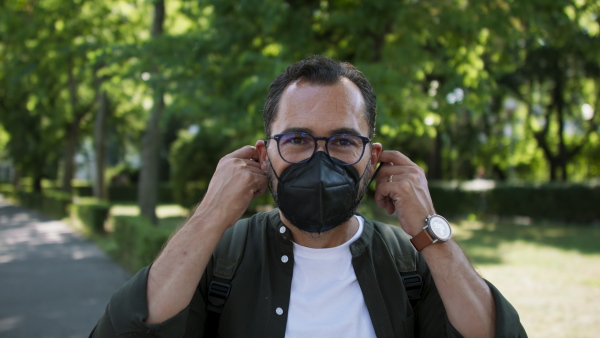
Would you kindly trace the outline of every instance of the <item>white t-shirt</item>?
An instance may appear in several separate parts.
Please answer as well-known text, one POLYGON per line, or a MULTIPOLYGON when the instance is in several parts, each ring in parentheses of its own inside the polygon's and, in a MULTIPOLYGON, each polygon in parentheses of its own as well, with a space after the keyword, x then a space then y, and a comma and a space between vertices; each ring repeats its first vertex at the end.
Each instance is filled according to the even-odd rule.
POLYGON ((294 266, 288 317, 285 338, 339 338, 358 337, 363 338, 376 337, 366 305, 352 265, 352 257, 349 246, 362 235, 365 221, 359 216, 355 216, 359 223, 359 228, 355 235, 345 243, 333 248, 317 249, 305 247, 294 243, 294 266))

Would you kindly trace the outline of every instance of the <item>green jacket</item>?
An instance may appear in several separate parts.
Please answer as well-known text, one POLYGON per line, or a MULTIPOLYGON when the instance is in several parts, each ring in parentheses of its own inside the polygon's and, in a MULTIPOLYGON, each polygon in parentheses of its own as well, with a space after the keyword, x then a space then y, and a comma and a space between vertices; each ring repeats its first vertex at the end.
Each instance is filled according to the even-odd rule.
MULTIPOLYGON (((378 337, 461 337, 448 320, 444 307, 424 259, 415 250, 409 242, 409 238, 400 228, 365 219, 363 235, 349 246, 353 257, 352 263, 376 333, 378 337), (423 279, 423 288, 421 298, 413 309, 409 301, 399 272, 417 271, 423 279)), ((293 256, 293 245, 289 237, 290 232, 279 219, 278 209, 267 213, 259 213, 248 219, 241 220, 233 227, 248 227, 245 251, 231 284, 231 292, 220 319, 219 326, 219 337, 284 337, 289 303, 294 261, 293 256), (285 254, 289 259, 281 260, 285 254)), ((149 267, 144 268, 114 294, 91 336, 104 338, 113 337, 203 337, 207 314, 206 310, 208 285, 213 277, 214 255, 189 306, 177 315, 161 324, 146 325, 147 311, 146 286, 149 267)), ((516 311, 494 286, 488 283, 496 300, 496 337, 527 337, 516 311)))

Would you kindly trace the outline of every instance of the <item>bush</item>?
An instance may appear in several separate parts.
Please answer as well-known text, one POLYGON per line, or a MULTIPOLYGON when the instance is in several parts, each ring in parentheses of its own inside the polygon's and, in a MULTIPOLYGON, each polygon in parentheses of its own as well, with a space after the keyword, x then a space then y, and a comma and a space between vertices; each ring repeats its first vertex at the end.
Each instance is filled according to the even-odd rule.
POLYGON ((78 218, 84 226, 93 232, 99 234, 103 234, 105 231, 104 226, 109 214, 111 205, 107 203, 94 198, 79 198, 72 206, 74 216, 78 218))
POLYGON ((51 191, 44 191, 42 195, 42 202, 41 211, 45 214, 58 219, 61 219, 69 215, 69 208, 72 202, 72 199, 70 194, 59 191, 49 190, 51 191))
MULTIPOLYGON (((138 190, 137 185, 110 185, 108 188, 108 198, 110 203, 136 203, 138 190)), ((162 183, 159 185, 158 198, 158 203, 169 204, 174 202, 172 191, 169 183, 162 183)), ((73 188, 74 195, 81 197, 89 197, 93 196, 93 188, 89 185, 80 185, 73 188)))
POLYGON ((587 223, 600 221, 600 186, 588 184, 549 183, 541 185, 501 185, 488 192, 488 206, 487 213, 505 216, 525 216, 537 219, 553 220, 570 223, 587 223))
POLYGON ((8 183, 3 183, 1 184, 0 185, 0 194, 6 199, 11 199, 15 198, 15 190, 13 185, 8 183))
POLYGON ((92 197, 93 195, 93 189, 91 185, 75 185, 77 186, 73 186, 73 193, 75 196, 84 197, 92 197))
POLYGON ((136 271, 152 262, 160 252, 171 235, 171 230, 152 225, 146 218, 139 216, 114 216, 114 239, 117 244, 117 251, 123 265, 132 271, 136 271))
POLYGON ((62 192, 53 190, 45 191, 42 193, 31 192, 23 190, 20 190, 13 194, 19 204, 27 208, 32 209, 54 218, 61 219, 68 216, 69 206, 71 203, 71 197, 69 194, 62 192))
POLYGON ((537 220, 547 220, 571 223, 588 223, 600 221, 600 185, 596 184, 555 183, 537 184, 493 184, 489 187, 481 189, 473 189, 467 186, 473 182, 467 182, 462 184, 436 183, 430 184, 430 192, 437 212, 443 215, 456 216, 463 216, 468 214, 506 216, 521 216, 530 217, 537 220))

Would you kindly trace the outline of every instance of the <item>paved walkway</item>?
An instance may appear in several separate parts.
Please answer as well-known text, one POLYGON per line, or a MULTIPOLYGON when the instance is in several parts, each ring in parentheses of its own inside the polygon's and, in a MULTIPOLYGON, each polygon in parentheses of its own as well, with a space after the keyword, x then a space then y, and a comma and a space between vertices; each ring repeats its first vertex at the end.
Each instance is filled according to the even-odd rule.
POLYGON ((10 205, 0 198, 0 338, 71 338, 88 337, 89 333, 101 315, 113 292, 132 275, 121 268, 92 243, 73 231, 68 225, 48 218, 20 207, 10 205))

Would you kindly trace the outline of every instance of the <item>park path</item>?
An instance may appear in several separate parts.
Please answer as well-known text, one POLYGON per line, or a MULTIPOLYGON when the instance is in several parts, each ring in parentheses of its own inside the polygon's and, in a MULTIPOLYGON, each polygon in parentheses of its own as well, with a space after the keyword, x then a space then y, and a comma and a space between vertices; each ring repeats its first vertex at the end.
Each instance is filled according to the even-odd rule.
POLYGON ((132 276, 109 258, 95 245, 81 236, 65 223, 51 219, 23 208, 9 204, 0 198, 0 338, 74 338, 87 337, 102 313, 113 292, 132 276))

